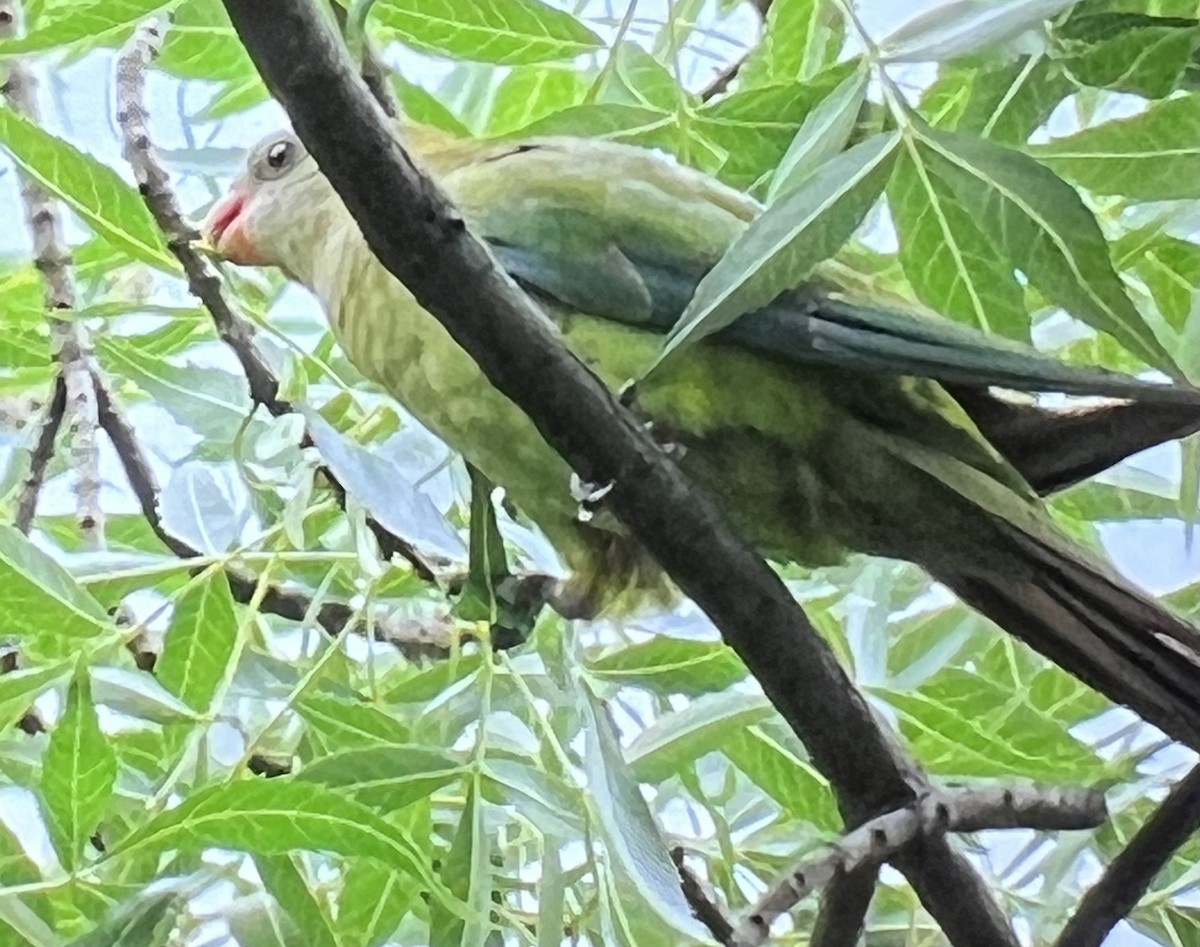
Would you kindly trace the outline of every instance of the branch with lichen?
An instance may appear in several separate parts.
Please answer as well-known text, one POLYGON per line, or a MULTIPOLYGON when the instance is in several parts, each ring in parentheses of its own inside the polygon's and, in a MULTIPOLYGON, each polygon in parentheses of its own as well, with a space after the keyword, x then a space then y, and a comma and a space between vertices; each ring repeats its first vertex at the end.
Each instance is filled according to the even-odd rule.
MULTIPOLYGON (((98 423, 94 391, 90 382, 91 347, 85 327, 77 321, 50 317, 53 356, 60 368, 50 399, 50 410, 33 452, 30 469, 18 505, 17 526, 26 533, 32 524, 39 494, 60 428, 66 424, 69 464, 76 475, 77 521, 86 543, 92 547, 102 546, 104 532, 98 450, 95 438, 98 423)), ((76 293, 70 252, 62 236, 61 216, 56 202, 30 176, 21 175, 21 195, 32 240, 34 264, 43 278, 46 309, 51 312, 70 311, 76 307, 76 293)), ((14 111, 36 122, 39 116, 34 76, 20 61, 12 63, 3 86, 4 97, 14 111)), ((0 37, 17 35, 19 14, 15 0, 0 2, 0 37)))
POLYGON ((826 887, 836 878, 847 876, 862 868, 881 864, 914 842, 951 833, 966 833, 992 829, 1076 830, 1094 828, 1108 818, 1103 792, 1081 789, 986 788, 925 795, 910 806, 871 819, 843 837, 823 853, 802 862, 779 881, 753 905, 728 942, 729 947, 759 947, 765 942, 773 922, 809 895, 826 887))

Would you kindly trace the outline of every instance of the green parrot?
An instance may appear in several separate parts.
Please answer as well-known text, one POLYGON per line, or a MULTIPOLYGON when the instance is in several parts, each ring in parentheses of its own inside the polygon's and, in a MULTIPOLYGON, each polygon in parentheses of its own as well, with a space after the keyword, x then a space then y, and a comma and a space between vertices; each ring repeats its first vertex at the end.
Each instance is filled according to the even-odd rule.
MULTIPOLYGON (((535 298, 568 347, 614 390, 636 379, 629 399, 693 481, 710 494, 745 538, 773 561, 827 566, 854 552, 914 561, 974 608, 1099 690, 1180 740, 1200 749, 1200 631, 1158 604, 1060 531, 1015 462, 1014 414, 989 394, 990 387, 1124 398, 1196 415, 1200 391, 1062 364, 1030 350, 903 308, 859 305, 827 280, 802 288, 674 356, 646 374, 700 279, 763 208, 747 195, 647 149, 571 137, 480 143, 410 126, 404 142, 457 205, 473 234, 488 242, 499 263, 535 298)), ((524 413, 490 384, 474 361, 372 254, 352 217, 297 137, 286 131, 270 135, 249 152, 246 170, 204 221, 203 237, 218 253, 236 264, 279 267, 318 296, 339 342, 355 365, 494 483, 552 542, 574 575, 557 606, 567 614, 592 614, 668 593, 662 572, 627 531, 602 512, 582 517, 577 482, 524 413)))

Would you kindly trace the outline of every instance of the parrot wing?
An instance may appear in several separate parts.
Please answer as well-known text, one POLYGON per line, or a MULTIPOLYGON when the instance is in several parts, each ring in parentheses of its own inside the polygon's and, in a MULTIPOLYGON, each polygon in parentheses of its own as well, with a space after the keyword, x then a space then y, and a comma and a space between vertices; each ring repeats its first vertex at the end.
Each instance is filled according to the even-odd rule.
MULTIPOLYGON (((489 242, 501 265, 531 293, 593 316, 666 334, 679 319, 706 271, 761 209, 754 201, 696 172, 656 158, 651 153, 590 140, 541 140, 499 145, 435 164, 449 174, 445 181, 477 234, 489 242)), ((746 315, 712 337, 708 344, 731 345, 783 362, 853 368, 862 372, 932 378, 946 386, 989 442, 1040 492, 1051 492, 1088 478, 1137 451, 1200 431, 1200 392, 1191 388, 1142 380, 1120 373, 1062 363, 1027 346, 1000 340, 950 322, 880 305, 863 306, 820 286, 786 294, 764 309, 746 315), (994 393, 993 388, 1121 399, 1124 403, 1064 411, 1017 403, 994 393)))
MULTIPOLYGON (((1200 389, 1144 380, 1099 368, 1069 365, 1026 346, 989 336, 946 320, 864 306, 841 298, 834 292, 813 286, 786 294, 771 305, 746 315, 711 337, 715 343, 736 346, 771 359, 802 365, 824 365, 880 374, 924 377, 952 386, 1125 399, 1151 403, 1200 406, 1200 389)), ((490 241, 496 258, 514 279, 530 290, 586 312, 666 334, 679 320, 703 274, 703 269, 637 257, 611 243, 587 262, 572 252, 511 243, 493 236, 490 241)))

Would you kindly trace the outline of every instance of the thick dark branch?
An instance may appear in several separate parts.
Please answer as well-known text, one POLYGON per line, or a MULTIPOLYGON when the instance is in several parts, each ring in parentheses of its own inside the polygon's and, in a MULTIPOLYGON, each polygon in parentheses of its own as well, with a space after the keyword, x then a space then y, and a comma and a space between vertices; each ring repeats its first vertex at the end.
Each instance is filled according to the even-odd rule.
POLYGON ((849 873, 839 873, 832 878, 822 893, 820 907, 808 947, 856 947, 865 926, 865 921, 878 880, 878 865, 865 865, 849 873))
POLYGON ((1200 765, 1179 782, 1122 851, 1115 857, 1102 877, 1084 896, 1077 909, 1060 934, 1055 947, 1100 947, 1113 927, 1133 910, 1156 876, 1177 851, 1200 827, 1200 765))
MULTIPOLYGON (((18 511, 17 527, 26 532, 31 525, 46 467, 54 450, 55 436, 63 424, 67 425, 70 464, 76 475, 77 519, 81 532, 89 545, 100 546, 103 540, 103 515, 100 503, 99 459, 95 441, 97 423, 94 393, 89 385, 89 366, 92 359, 90 343, 82 323, 51 317, 50 326, 54 356, 61 368, 63 406, 57 414, 53 411, 38 443, 18 511), (39 456, 38 450, 44 448, 48 453, 39 456)), ((21 176, 21 193, 27 223, 32 237, 34 262, 44 281, 46 310, 61 313, 76 308, 76 293, 70 251, 63 238, 58 203, 30 177, 21 176)), ((12 64, 3 86, 3 93, 13 110, 36 123, 39 115, 34 75, 19 61, 12 64)), ((0 37, 17 35, 17 3, 8 0, 0 11, 0 37)), ((57 400, 58 382, 52 404, 57 400)))
MULTIPOLYGON (((585 483, 612 484, 608 505, 687 594, 708 614, 809 749, 812 758, 837 790, 844 814, 851 824, 911 802, 925 779, 879 724, 824 640, 813 629, 779 577, 732 530, 707 497, 699 494, 603 383, 567 351, 530 300, 497 267, 438 188, 417 169, 342 53, 339 39, 307 0, 224 0, 231 19, 271 91, 284 105, 298 134, 359 225, 372 251, 479 364, 490 382, 526 412, 550 445, 562 455, 585 483)), ((910 869, 910 878, 953 942, 966 947, 1014 947, 1016 941, 979 877, 961 861, 938 856, 910 869), (924 871, 956 876, 961 882, 953 897, 922 881, 924 871)))
POLYGON ((60 371, 55 377, 50 398, 30 460, 30 470, 23 483, 15 518, 15 526, 21 532, 27 534, 32 526, 38 500, 48 467, 53 457, 58 433, 61 427, 67 404, 67 391, 63 375, 60 371))
MULTIPOLYGON (((145 72, 161 46, 162 34, 156 20, 141 25, 117 61, 117 118, 124 140, 124 153, 133 170, 142 196, 168 241, 169 248, 182 265, 190 290, 209 312, 221 340, 232 349, 246 375, 252 399, 276 417, 293 412, 292 406, 278 397, 279 382, 257 348, 254 328, 234 310, 224 295, 221 279, 212 264, 192 246, 198 235, 182 216, 170 185, 169 177, 156 156, 148 128, 148 113, 144 105, 145 72)), ((367 522, 386 560, 397 555, 406 560, 420 577, 430 582, 438 581, 433 568, 410 542, 388 531, 372 517, 367 522)), ((343 505, 346 491, 329 469, 322 470, 343 505)))
POLYGON ((830 850, 802 863, 770 890, 749 911, 746 920, 737 927, 732 947, 758 947, 766 941, 771 923, 811 893, 825 887, 839 876, 846 876, 865 866, 879 865, 919 838, 930 838, 950 832, 973 832, 988 829, 1028 828, 1046 831, 1094 828, 1102 823, 1107 815, 1103 793, 1091 790, 1071 789, 1048 790, 988 788, 925 797, 912 806, 871 819, 838 841, 830 850))
POLYGON ((733 926, 727 918, 708 887, 685 863, 685 850, 677 846, 671 849, 670 854, 679 874, 682 892, 694 915, 710 932, 716 941, 725 947, 731 947, 734 930, 733 926))

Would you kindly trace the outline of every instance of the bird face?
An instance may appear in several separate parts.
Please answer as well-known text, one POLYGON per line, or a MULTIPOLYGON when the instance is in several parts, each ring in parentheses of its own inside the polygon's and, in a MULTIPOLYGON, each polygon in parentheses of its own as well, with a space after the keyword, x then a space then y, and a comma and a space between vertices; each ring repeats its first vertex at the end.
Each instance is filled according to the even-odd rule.
POLYGON ((248 154, 246 170, 235 180, 228 193, 215 204, 200 228, 203 239, 225 259, 241 265, 276 266, 295 272, 300 262, 315 250, 306 224, 313 220, 333 195, 332 189, 299 139, 292 132, 280 131, 263 138, 248 154))

